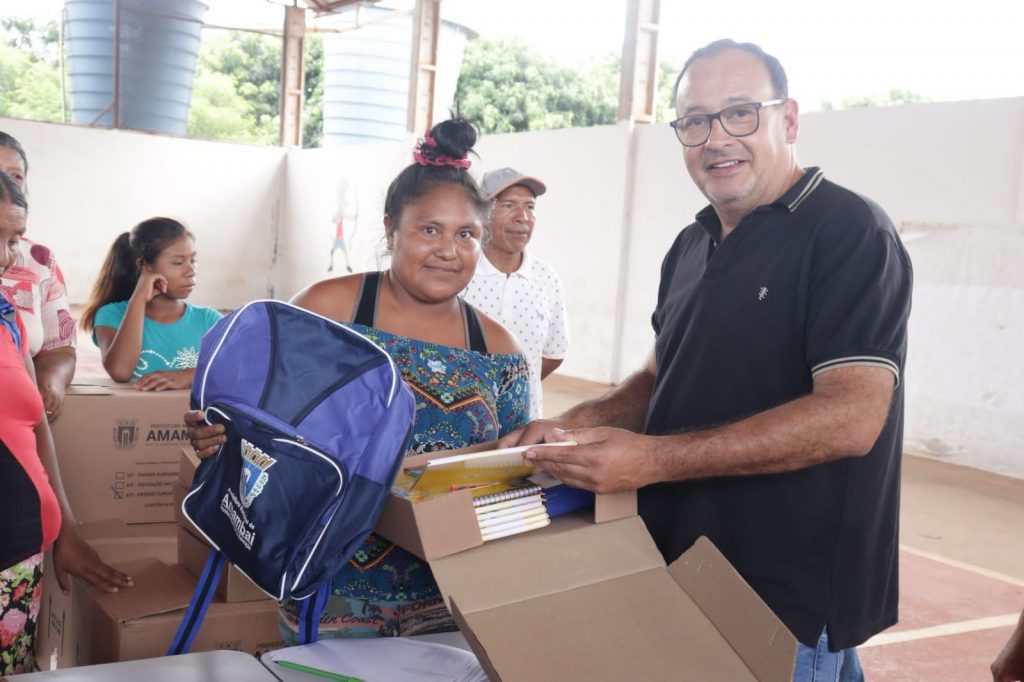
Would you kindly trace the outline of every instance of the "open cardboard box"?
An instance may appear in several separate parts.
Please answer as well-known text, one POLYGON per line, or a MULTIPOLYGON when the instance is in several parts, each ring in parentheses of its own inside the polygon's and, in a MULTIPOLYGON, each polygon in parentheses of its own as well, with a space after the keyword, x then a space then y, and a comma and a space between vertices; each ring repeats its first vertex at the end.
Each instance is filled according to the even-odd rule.
MULTIPOLYGON (((76 665, 80 633, 73 609, 75 593, 86 588, 78 579, 72 580, 70 594, 64 594, 60 589, 52 569, 53 565, 52 548, 46 554, 45 565, 46 569, 36 629, 37 666, 44 671, 76 665)), ((79 533, 106 563, 118 564, 149 558, 154 558, 172 564, 177 558, 177 525, 173 523, 126 524, 119 518, 79 525, 79 533)))
MULTIPOLYGON (((596 496, 594 510, 557 517, 546 527, 483 544, 468 490, 463 490, 415 503, 392 494, 385 503, 376 531, 428 561, 463 635, 492 680, 517 681, 584 679, 591 681, 676 679, 781 682, 791 681, 797 640, 707 538, 702 538, 668 567, 637 513, 635 492, 596 496)), ((405 467, 419 466, 445 452, 406 458, 405 467)))
POLYGON ((175 519, 178 525, 189 532, 193 536, 200 539, 204 536, 184 514, 182 508, 182 503, 186 494, 188 493, 188 489, 176 483, 173 487, 173 491, 172 495, 174 503, 174 507, 175 519))
POLYGON ((187 489, 190 488, 200 461, 198 456, 189 444, 180 449, 178 484, 187 489))
POLYGON ((668 566, 637 515, 597 524, 576 513, 556 519, 550 527, 496 541, 475 549, 430 561, 433 573, 464 636, 492 680, 516 681, 565 680, 712 680, 782 682, 791 681, 797 640, 706 537, 668 566))
MULTIPOLYGON (((74 606, 79 634, 76 665, 85 665, 163 656, 171 642, 194 589, 194 579, 180 566, 169 566, 156 559, 146 559, 117 565, 119 569, 129 572, 135 580, 135 587, 111 594, 100 592, 79 582, 74 606)), ((277 625, 277 603, 271 600, 227 604, 215 601, 211 603, 190 651, 232 649, 256 655, 282 646, 277 625)))
MULTIPOLYGON (((416 502, 391 494, 385 502, 375 530, 393 542, 428 561, 483 545, 483 541, 469 490, 464 489, 434 498, 416 502)), ((590 518, 595 524, 636 514, 636 497, 634 492, 596 496, 594 508, 590 518)), ((408 457, 403 460, 403 469, 421 466, 431 459, 452 455, 451 450, 408 457)))
MULTIPOLYGON (((225 562, 216 587, 216 594, 222 601, 229 603, 267 600, 272 598, 257 586, 231 562, 225 562)), ((179 524, 178 529, 178 546, 177 551, 178 563, 184 568, 197 580, 201 575, 210 550, 210 545, 179 524)))
POLYGON ((99 378, 78 378, 68 387, 61 415, 51 426, 63 483, 71 506, 79 522, 84 523, 110 518, 119 518, 130 524, 173 521, 172 486, 178 476, 180 451, 187 438, 182 416, 188 407, 188 390, 143 392, 128 384, 118 384, 103 376, 99 378))

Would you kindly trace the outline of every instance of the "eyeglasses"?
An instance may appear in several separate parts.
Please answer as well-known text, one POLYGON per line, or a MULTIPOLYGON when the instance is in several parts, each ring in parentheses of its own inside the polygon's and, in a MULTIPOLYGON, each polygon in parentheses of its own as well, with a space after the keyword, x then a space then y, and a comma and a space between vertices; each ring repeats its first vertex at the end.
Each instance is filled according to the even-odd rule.
POLYGON ((706 143, 710 137, 713 121, 717 119, 726 133, 734 137, 750 136, 759 129, 759 110, 764 107, 772 106, 784 103, 787 99, 776 99, 767 101, 737 104, 712 114, 695 114, 679 117, 668 124, 674 129, 679 140, 684 147, 697 147, 706 143))

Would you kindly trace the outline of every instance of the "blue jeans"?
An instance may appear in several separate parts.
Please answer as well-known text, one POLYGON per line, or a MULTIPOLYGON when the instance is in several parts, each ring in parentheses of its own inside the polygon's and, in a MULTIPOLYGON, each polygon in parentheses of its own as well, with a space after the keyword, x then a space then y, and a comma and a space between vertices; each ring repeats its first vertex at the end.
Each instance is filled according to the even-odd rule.
POLYGON ((793 678, 793 682, 863 682, 864 678, 855 647, 835 652, 829 652, 827 632, 823 630, 816 646, 811 647, 798 643, 793 678))

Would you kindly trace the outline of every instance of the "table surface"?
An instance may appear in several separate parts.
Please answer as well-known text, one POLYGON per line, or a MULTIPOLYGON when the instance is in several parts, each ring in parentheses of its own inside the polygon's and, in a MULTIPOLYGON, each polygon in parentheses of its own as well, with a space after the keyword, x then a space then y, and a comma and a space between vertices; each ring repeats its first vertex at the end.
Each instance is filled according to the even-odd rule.
POLYGON ((277 679, 252 655, 238 651, 220 650, 186 654, 174 656, 70 668, 47 672, 41 672, 19 675, 10 679, 20 682, 41 682, 47 680, 56 680, 60 682, 207 682, 272 682, 277 679))
MULTIPOLYGON (((16 677, 17 682, 41 682, 47 680, 66 682, 177 682, 184 680, 191 682, 255 682, 281 680, 287 682, 301 682, 313 679, 307 674, 284 670, 279 666, 274 666, 273 673, 252 655, 236 651, 220 650, 89 666, 69 668, 54 671, 25 674, 16 677)), ((451 632, 411 637, 415 640, 442 644, 470 651, 470 647, 460 632, 451 632)))
MULTIPOLYGON (((460 631, 413 636, 407 639, 419 641, 446 645, 471 652, 471 648, 460 631)), ((271 670, 273 675, 283 682, 315 682, 321 678, 304 673, 285 669, 272 663, 268 660, 264 661, 261 656, 261 660, 271 670)))

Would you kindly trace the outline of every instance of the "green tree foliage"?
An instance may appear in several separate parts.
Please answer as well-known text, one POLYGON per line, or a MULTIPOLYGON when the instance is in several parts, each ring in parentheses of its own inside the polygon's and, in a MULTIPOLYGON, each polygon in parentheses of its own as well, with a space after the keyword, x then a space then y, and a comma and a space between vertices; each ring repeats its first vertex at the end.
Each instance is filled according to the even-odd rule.
MULTIPOLYGON (((539 54, 520 39, 491 40, 475 39, 467 44, 456 94, 456 105, 461 114, 475 123, 485 134, 570 127, 579 127, 615 123, 617 116, 621 57, 611 54, 580 70, 561 65, 539 54)), ((659 79, 656 108, 656 120, 674 119, 671 92, 677 68, 666 61, 659 64, 659 79)))
POLYGON ((516 39, 488 40, 476 39, 467 43, 456 93, 456 106, 463 116, 474 121, 484 133, 498 133, 606 124, 615 122, 617 110, 617 81, 614 88, 609 87, 608 78, 609 67, 604 62, 583 73, 560 65, 535 53, 523 41, 516 39))
POLYGON ((822 102, 821 109, 826 110, 872 107, 893 106, 911 103, 930 101, 920 94, 909 90, 893 87, 884 96, 863 96, 844 99, 841 105, 837 106, 827 99, 822 102))
POLYGON ((0 23, 0 116, 56 122, 61 120, 61 97, 59 67, 59 47, 56 23, 37 25, 32 21, 5 18, 0 23))
POLYGON ((264 144, 275 144, 278 136, 277 103, 279 95, 280 39, 253 33, 205 31, 200 49, 189 115, 188 136, 264 144))
MULTIPOLYGON (((279 109, 281 54, 281 38, 259 34, 231 31, 205 34, 199 56, 190 111, 188 136, 262 144, 276 144, 279 136, 279 109)), ((322 135, 322 40, 318 35, 306 39, 303 146, 319 146, 322 135)))
POLYGON ((21 19, 9 17, 0 20, 0 34, 5 45, 24 51, 30 54, 33 61, 44 62, 55 67, 59 64, 59 32, 57 24, 53 21, 38 25, 33 19, 21 19))
POLYGON ((302 144, 304 148, 320 147, 322 143, 323 131, 323 41, 321 35, 308 35, 305 42, 304 77, 303 132, 302 144))

